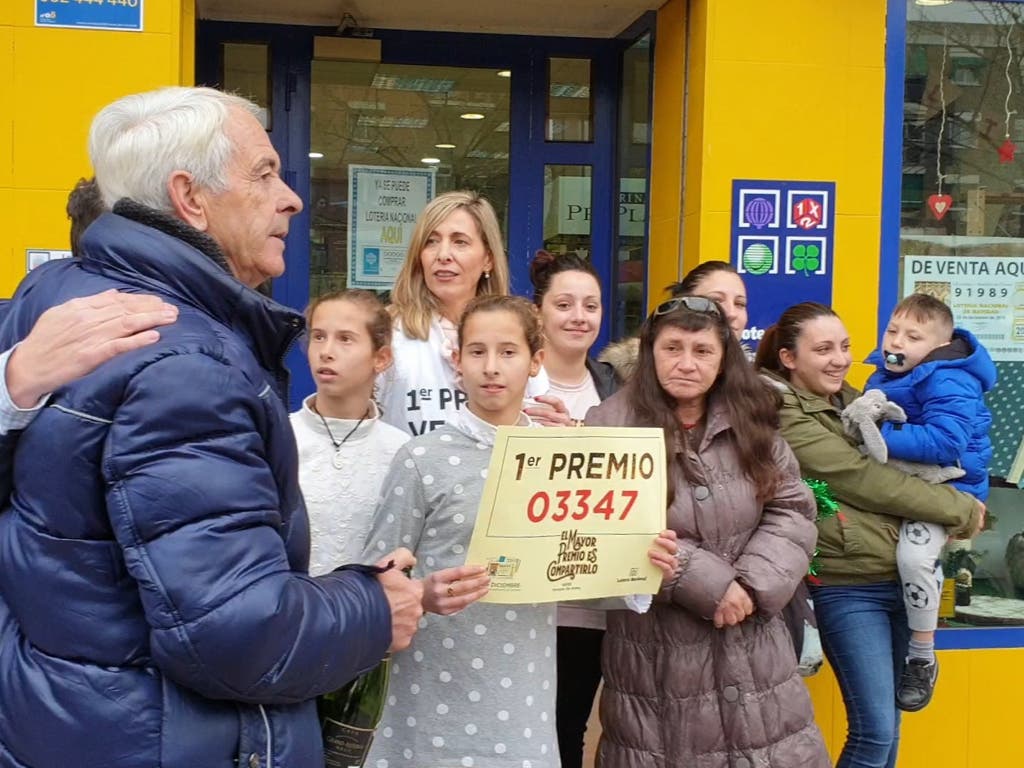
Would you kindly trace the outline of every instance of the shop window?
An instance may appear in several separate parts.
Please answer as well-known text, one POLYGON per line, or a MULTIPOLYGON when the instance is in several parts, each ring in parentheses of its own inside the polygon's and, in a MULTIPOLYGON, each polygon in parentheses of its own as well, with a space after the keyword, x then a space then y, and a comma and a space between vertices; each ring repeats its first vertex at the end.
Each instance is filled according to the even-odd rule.
POLYGON ((564 142, 592 142, 592 123, 593 111, 591 69, 591 59, 551 57, 548 62, 548 90, 546 120, 546 140, 564 142))
POLYGON ((477 191, 491 202, 506 233, 509 193, 509 107, 511 72, 507 70, 390 64, 377 62, 313 60, 311 81, 310 190, 311 227, 310 292, 313 297, 328 291, 355 286, 388 292, 404 257, 418 213, 429 198, 448 191, 466 189, 477 191))
POLYGON ((252 101, 260 107, 258 118, 265 129, 271 130, 270 116, 271 112, 270 62, 269 45, 260 43, 221 43, 222 70, 220 82, 226 91, 236 93, 252 101))
POLYGON ((960 606, 947 606, 951 626, 1024 624, 1024 378, 1024 126, 1015 113, 1024 113, 1024 4, 1001 2, 955 2, 941 6, 923 6, 908 0, 900 250, 901 295, 927 291, 951 305, 957 324, 970 330, 987 348, 997 366, 998 382, 985 398, 992 412, 989 514, 991 527, 971 544, 952 546, 943 558, 947 576, 958 581, 960 606))

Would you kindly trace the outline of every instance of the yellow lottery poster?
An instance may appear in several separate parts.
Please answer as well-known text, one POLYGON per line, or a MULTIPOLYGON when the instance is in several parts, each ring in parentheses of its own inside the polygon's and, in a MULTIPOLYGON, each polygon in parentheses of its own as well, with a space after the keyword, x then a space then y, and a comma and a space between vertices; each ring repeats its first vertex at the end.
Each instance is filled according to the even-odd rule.
POLYGON ((499 427, 466 563, 488 565, 492 584, 484 602, 501 603, 545 602, 610 597, 657 592, 661 581, 660 570, 650 562, 647 553, 657 535, 664 529, 666 517, 666 475, 663 431, 649 428, 549 428, 499 427))

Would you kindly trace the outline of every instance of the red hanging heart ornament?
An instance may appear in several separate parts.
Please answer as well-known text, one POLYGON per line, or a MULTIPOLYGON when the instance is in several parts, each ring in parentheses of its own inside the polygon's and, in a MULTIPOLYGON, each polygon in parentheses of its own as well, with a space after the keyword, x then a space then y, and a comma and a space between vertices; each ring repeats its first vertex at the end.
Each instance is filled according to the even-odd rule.
POLYGON ((1002 145, 998 148, 999 162, 1002 164, 1010 163, 1014 161, 1014 154, 1017 148, 1008 136, 1002 145))
POLYGON ((927 204, 936 219, 941 221, 946 214, 950 210, 952 203, 952 197, 947 194, 932 194, 927 199, 927 204))

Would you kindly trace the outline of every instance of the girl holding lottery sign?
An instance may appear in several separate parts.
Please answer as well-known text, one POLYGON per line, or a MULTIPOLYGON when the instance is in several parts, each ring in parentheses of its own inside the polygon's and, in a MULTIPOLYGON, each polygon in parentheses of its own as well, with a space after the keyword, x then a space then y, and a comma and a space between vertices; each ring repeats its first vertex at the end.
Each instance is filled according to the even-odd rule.
MULTIPOLYGON (((424 619, 411 647, 393 657, 388 703, 366 765, 393 768, 418 768, 425 765, 476 768, 558 768, 559 762, 555 724, 555 604, 501 605, 476 602, 489 590, 489 578, 483 565, 464 564, 498 426, 532 426, 521 409, 527 384, 542 364, 542 336, 536 313, 528 301, 519 297, 485 296, 473 300, 464 312, 458 328, 457 364, 468 402, 452 421, 400 447, 391 465, 371 527, 364 559, 373 560, 398 545, 412 548, 417 560, 414 576, 424 578, 424 619)), ((669 578, 675 566, 675 539, 668 533, 657 539, 649 557, 669 578)))

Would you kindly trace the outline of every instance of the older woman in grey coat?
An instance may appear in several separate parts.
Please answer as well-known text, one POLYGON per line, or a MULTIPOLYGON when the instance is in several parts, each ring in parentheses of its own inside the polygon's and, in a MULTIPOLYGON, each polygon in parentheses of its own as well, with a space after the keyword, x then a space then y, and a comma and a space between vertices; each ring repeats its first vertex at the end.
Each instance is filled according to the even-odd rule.
POLYGON ((799 675, 792 642, 779 613, 807 571, 816 536, 814 499, 800 478, 797 462, 778 433, 777 398, 753 373, 719 306, 705 297, 683 296, 662 304, 643 325, 637 374, 624 389, 588 412, 587 425, 664 427, 670 468, 668 524, 679 535, 679 560, 675 578, 662 589, 648 614, 610 613, 603 655, 605 687, 601 703, 602 738, 598 754, 601 768, 823 768, 831 763, 814 719, 809 695, 799 675))

